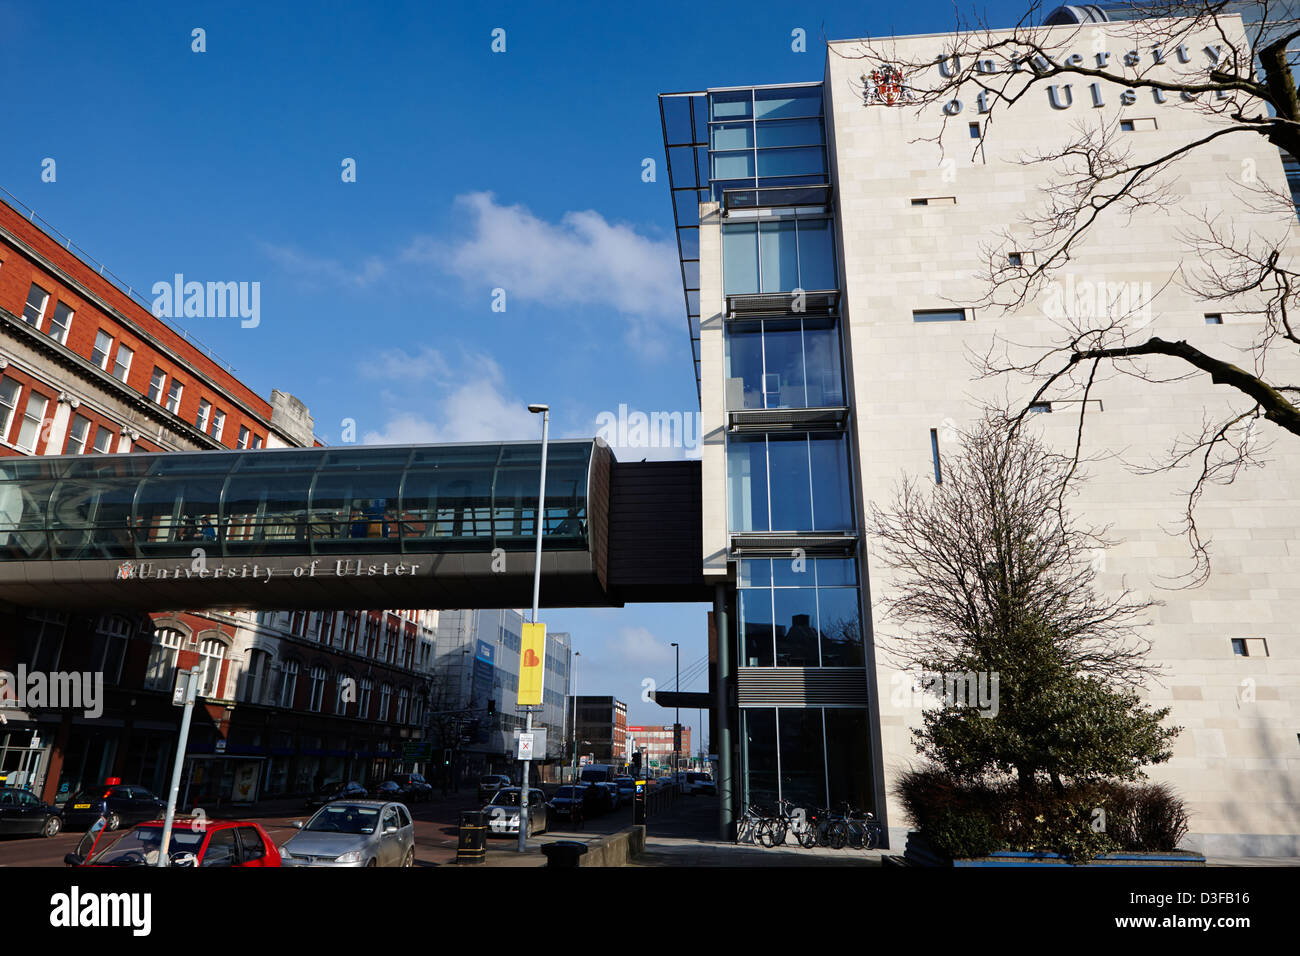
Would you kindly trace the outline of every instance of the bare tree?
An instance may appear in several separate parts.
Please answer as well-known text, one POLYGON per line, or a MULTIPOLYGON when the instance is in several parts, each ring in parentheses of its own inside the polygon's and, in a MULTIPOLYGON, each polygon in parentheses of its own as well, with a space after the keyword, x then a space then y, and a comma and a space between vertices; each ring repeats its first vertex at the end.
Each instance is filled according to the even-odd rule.
MULTIPOLYGON (((1196 526, 1196 506, 1209 484, 1232 482, 1243 469, 1263 463, 1262 421, 1300 437, 1300 381, 1291 380, 1300 348, 1297 314, 1300 275, 1292 256, 1297 208, 1285 183, 1261 176, 1253 158, 1225 171, 1225 190, 1234 191, 1244 212, 1234 219, 1200 212, 1170 191, 1182 163, 1244 137, 1262 137, 1291 157, 1300 157, 1300 103, 1293 74, 1300 27, 1298 4, 1263 0, 1253 4, 1214 0, 1159 0, 1125 5, 1141 18, 1121 25, 1128 49, 1117 53, 1087 42, 1100 35, 1090 25, 1043 27, 1044 6, 1033 2, 1020 22, 1005 30, 958 18, 955 32, 939 56, 910 61, 888 40, 867 39, 856 53, 835 52, 864 59, 863 96, 878 96, 883 82, 905 108, 944 109, 944 127, 963 99, 977 108, 984 127, 975 152, 996 143, 998 120, 1033 96, 1058 101, 1079 87, 1079 96, 1127 105, 1143 100, 1204 115, 1197 134, 1163 137, 1155 147, 1135 151, 1116 111, 1095 110, 1058 147, 1018 157, 1018 162, 1043 171, 1051 183, 1041 204, 1024 210, 1017 227, 998 232, 981 250, 983 297, 966 305, 1015 311, 1043 302, 1102 227, 1121 228, 1133 217, 1157 210, 1171 219, 1171 240, 1182 243, 1186 255, 1159 290, 1175 284, 1219 313, 1244 317, 1258 333, 1240 357, 1153 335, 1150 301, 1139 301, 1124 284, 1102 289, 1086 309, 1066 298, 1051 315, 1061 334, 1048 348, 1000 339, 975 360, 980 376, 1007 376, 1025 389, 1012 408, 1017 424, 1040 401, 1065 400, 1079 403, 1075 459, 1080 457, 1090 401, 1100 382, 1114 375, 1131 376, 1154 386, 1202 375, 1230 390, 1226 410, 1206 417, 1199 431, 1172 437, 1168 454, 1135 468, 1147 473, 1191 467, 1196 475, 1187 493, 1183 527, 1195 559, 1186 583, 1199 585, 1209 573, 1208 543, 1196 526), (1244 31, 1233 15, 1245 8, 1250 14, 1244 31)), ((943 129, 931 139, 942 149, 943 129)))
POLYGON ((894 573, 893 585, 881 600, 882 622, 903 628, 881 641, 886 652, 900 668, 939 675, 997 674, 996 714, 990 719, 956 699, 924 714, 924 728, 912 731, 919 750, 956 774, 1015 773, 1023 790, 1033 790, 1038 774, 1045 774, 1059 791, 1062 777, 1135 776, 1141 765, 1169 758, 1168 742, 1178 731, 1159 727, 1168 710, 1152 711, 1140 702, 1138 689, 1159 670, 1146 659, 1151 644, 1138 633, 1153 602, 1125 589, 1111 596, 1100 596, 1093 587, 1094 557, 1105 544, 1104 530, 1080 524, 1061 503, 1075 465, 1069 456, 1050 451, 1007 419, 987 418, 962 438, 962 451, 948 462, 941 485, 904 478, 888 511, 874 505, 869 529, 879 560, 894 573))

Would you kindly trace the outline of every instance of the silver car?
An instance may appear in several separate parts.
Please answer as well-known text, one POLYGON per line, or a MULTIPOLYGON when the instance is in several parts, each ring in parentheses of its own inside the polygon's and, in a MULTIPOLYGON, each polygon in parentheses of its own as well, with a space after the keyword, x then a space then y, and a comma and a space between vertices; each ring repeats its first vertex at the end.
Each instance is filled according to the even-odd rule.
POLYGON ((334 802, 323 807, 305 824, 296 821, 293 826, 301 830, 280 847, 282 866, 334 866, 365 867, 372 866, 409 867, 414 865, 414 829, 409 810, 401 803, 359 800, 334 802))
MULTIPOLYGON (((520 788, 513 787, 499 790, 482 810, 486 817, 487 835, 494 836, 518 835, 520 816, 520 788)), ((530 788, 528 812, 529 822, 526 836, 547 831, 547 804, 545 794, 540 790, 530 788)))

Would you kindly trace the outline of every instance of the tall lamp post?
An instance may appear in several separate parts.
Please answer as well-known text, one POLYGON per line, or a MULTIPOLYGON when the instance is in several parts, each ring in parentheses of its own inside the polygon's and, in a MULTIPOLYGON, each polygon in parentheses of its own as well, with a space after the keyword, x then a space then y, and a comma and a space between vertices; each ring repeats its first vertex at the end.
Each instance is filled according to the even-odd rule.
MULTIPOLYGON (((549 422, 549 405, 535 403, 528 406, 529 412, 542 414, 542 445, 540 473, 539 495, 536 516, 536 544, 532 612, 532 622, 535 626, 538 622, 542 552, 545 517, 545 496, 547 449, 549 422)), ((520 796, 520 812, 518 832, 518 852, 525 853, 528 827, 528 792, 531 761, 525 758, 520 796)), ((532 706, 527 705, 525 733, 532 735, 532 706)))
POLYGON ((577 779, 578 749, 577 710, 576 680, 577 660, 581 653, 575 651, 573 655, 571 689, 571 693, 573 701, 573 772, 570 785, 576 786, 577 779))
MULTIPOLYGON (((673 786, 676 786, 679 767, 680 715, 680 700, 678 696, 675 712, 674 735, 674 751, 672 773, 673 786)), ((674 642, 670 645, 675 649, 676 661, 676 672, 674 690, 679 696, 680 690, 680 645, 674 642)))

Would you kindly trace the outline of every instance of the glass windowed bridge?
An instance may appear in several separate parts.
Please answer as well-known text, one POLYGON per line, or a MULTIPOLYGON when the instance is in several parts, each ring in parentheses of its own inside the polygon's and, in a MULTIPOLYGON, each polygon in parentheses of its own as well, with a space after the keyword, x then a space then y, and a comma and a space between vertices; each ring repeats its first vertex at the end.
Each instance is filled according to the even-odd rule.
MULTIPOLYGON (((0 458, 0 600, 22 606, 160 609, 195 607, 521 607, 531 602, 537 528, 541 446, 539 441, 491 444, 334 447, 144 454, 0 458)), ((631 600, 708 600, 700 569, 699 462, 618 463, 603 441, 550 441, 544 511, 541 598, 546 606, 608 606, 631 600), (646 576, 647 553, 663 571, 646 576)))

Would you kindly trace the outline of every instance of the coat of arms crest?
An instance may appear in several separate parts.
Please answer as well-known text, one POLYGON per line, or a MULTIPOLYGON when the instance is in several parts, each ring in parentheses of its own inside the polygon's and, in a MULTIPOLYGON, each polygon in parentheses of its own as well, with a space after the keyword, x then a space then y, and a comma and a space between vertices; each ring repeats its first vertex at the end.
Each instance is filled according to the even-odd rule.
POLYGON ((879 104, 890 106, 911 98, 911 91, 906 87, 902 73, 899 69, 889 64, 882 64, 868 74, 864 74, 862 78, 864 85, 864 101, 866 105, 879 104))

